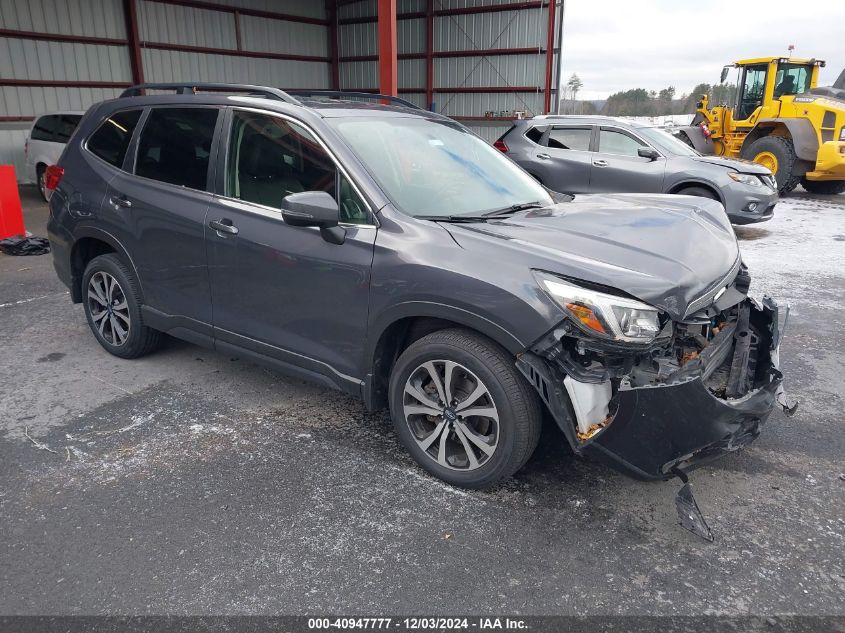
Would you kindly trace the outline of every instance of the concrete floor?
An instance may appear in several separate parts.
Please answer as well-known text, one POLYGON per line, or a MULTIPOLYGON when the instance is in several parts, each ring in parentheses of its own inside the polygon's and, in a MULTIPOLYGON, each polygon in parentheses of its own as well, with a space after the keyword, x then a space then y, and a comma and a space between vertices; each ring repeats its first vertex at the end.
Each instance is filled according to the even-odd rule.
MULTIPOLYGON (((692 474, 697 499, 717 538, 711 545, 677 527, 673 499, 678 483, 641 483, 572 456, 555 428, 546 429, 538 452, 516 478, 489 492, 467 492, 449 487, 423 473, 402 450, 384 414, 368 415, 356 400, 172 339, 160 353, 126 362, 104 353, 89 333, 81 306, 74 305, 53 272, 50 256, 0 258, 0 614, 264 614, 343 613, 694 614, 845 614, 845 475, 842 408, 845 379, 845 195, 831 202, 798 195, 781 202, 773 222, 737 230, 757 290, 767 290, 794 305, 782 355, 788 390, 803 403, 794 419, 775 412, 758 443, 692 474)), ((31 188, 23 188, 28 229, 43 236, 47 212, 31 188)))

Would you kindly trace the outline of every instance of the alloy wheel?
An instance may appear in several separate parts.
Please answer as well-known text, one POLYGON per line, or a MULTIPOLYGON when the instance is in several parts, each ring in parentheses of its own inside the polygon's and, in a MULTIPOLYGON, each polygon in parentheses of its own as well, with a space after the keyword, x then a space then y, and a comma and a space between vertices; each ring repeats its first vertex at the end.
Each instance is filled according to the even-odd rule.
POLYGON ((434 360, 425 362, 412 371, 405 385, 403 397, 403 416, 414 440, 426 455, 441 466, 454 470, 469 471, 477 469, 487 463, 496 451, 500 435, 499 413, 488 388, 472 371, 457 362, 445 360, 434 360))
POLYGON ((87 293, 87 302, 93 323, 102 338, 108 343, 117 347, 122 346, 128 338, 131 326, 129 309, 126 297, 116 278, 107 272, 99 271, 93 275, 89 281, 87 293))

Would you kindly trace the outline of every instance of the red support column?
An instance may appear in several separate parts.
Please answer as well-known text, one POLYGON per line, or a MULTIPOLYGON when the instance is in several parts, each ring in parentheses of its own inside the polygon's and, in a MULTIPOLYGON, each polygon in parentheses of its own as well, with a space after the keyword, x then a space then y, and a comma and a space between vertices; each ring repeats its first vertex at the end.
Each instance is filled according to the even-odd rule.
POLYGON ((548 25, 547 34, 546 57, 545 89, 544 96, 544 113, 548 114, 551 110, 553 66, 554 60, 555 20, 555 7, 556 0, 549 0, 548 11, 548 25))
POLYGON ((426 49, 425 53, 426 71, 426 109, 435 110, 433 99, 433 87, 434 79, 433 74, 434 19, 433 0, 426 0, 426 49))
POLYGON ((397 96, 398 92, 397 30, 397 5, 396 0, 378 0, 378 25, 380 94, 397 96))
POLYGON ((330 68, 330 81, 332 90, 340 90, 339 67, 339 48, 338 35, 337 12, 337 4, 336 0, 328 0, 327 5, 329 26, 328 30, 329 44, 330 68))
POLYGON ((132 76, 132 80, 134 84, 144 84, 144 79, 143 66, 140 49, 137 18, 137 9, 135 0, 124 0, 123 4, 129 53, 130 65, 132 76))

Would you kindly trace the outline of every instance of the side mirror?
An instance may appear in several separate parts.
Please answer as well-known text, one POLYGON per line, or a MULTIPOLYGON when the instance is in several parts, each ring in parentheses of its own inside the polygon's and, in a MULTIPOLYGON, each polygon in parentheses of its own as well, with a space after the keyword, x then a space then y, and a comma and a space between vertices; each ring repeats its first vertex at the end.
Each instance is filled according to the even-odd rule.
POLYGON ((661 156, 658 151, 650 147, 640 147, 638 150, 638 155, 641 157, 650 159, 652 161, 656 160, 661 156))
POLYGON ((730 67, 728 66, 724 66, 721 72, 720 79, 720 84, 723 84, 725 81, 729 72, 730 67))
POLYGON ((283 220, 288 225, 300 227, 319 227, 323 239, 331 243, 342 244, 345 240, 346 230, 338 226, 340 217, 339 206, 331 195, 323 191, 307 191, 288 195, 283 199, 281 206, 283 220))

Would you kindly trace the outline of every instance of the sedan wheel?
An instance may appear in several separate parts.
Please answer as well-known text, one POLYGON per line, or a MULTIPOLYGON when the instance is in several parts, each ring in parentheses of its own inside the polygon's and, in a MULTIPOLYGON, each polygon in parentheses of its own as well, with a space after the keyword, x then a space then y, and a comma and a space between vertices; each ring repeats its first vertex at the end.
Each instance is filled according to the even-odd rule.
POLYGON ((404 417, 413 438, 428 457, 446 468, 465 471, 474 470, 485 464, 495 453, 499 438, 499 414, 489 390, 475 374, 461 364, 446 360, 432 360, 419 365, 411 374, 405 384, 403 403, 404 417))
POLYGON ((87 293, 88 306, 93 322, 99 333, 107 342, 116 347, 122 346, 129 337, 131 322, 128 304, 123 290, 115 277, 105 271, 99 271, 90 278, 87 293))

